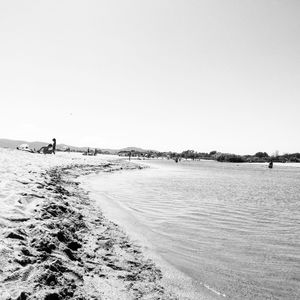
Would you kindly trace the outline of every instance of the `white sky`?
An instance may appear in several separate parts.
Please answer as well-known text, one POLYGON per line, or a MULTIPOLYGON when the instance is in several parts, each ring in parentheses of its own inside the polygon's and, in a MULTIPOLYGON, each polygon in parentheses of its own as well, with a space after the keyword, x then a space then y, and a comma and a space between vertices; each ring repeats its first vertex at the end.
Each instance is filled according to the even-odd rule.
POLYGON ((58 143, 113 148, 137 146, 159 150, 183 150, 235 152, 243 154, 261 151, 299 152, 300 102, 300 1, 253 0, 249 1, 218 0, 98 1, 0 1, 0 137, 4 138, 49 141, 56 136, 58 143))

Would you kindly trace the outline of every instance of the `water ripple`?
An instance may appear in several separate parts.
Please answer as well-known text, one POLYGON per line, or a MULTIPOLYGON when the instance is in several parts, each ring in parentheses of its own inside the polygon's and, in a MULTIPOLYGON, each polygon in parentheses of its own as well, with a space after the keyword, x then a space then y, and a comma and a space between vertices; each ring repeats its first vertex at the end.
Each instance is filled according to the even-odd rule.
POLYGON ((167 260, 179 269, 185 272, 201 285, 206 285, 221 294, 225 294, 232 299, 300 299, 299 277, 300 271, 300 168, 276 167, 271 172, 263 165, 241 165, 221 164, 205 162, 176 164, 165 162, 152 162, 152 169, 144 170, 142 176, 140 172, 123 173, 101 178, 103 192, 113 195, 112 199, 132 214, 133 218, 154 234, 152 240, 157 250, 167 260))

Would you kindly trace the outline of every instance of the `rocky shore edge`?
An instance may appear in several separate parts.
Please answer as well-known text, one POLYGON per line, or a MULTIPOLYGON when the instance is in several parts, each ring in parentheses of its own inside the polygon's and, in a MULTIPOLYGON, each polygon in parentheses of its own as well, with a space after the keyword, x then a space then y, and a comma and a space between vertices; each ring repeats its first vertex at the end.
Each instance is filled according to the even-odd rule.
POLYGON ((133 169, 142 167, 133 164, 115 163, 110 162, 97 165, 77 164, 52 168, 41 173, 38 181, 30 182, 30 189, 27 180, 21 183, 27 186, 26 192, 21 193, 19 201, 29 203, 33 201, 38 201, 30 218, 9 218, 12 225, 3 234, 3 243, 0 250, 2 270, 0 270, 0 299, 13 300, 41 299, 47 300, 74 299, 78 300, 91 299, 158 299, 171 300, 179 298, 166 289, 161 282, 162 273, 152 260, 145 258, 139 246, 132 243, 127 235, 115 224, 107 219, 88 196, 88 192, 82 189, 78 180, 79 176, 100 172, 112 172, 124 169, 133 169))

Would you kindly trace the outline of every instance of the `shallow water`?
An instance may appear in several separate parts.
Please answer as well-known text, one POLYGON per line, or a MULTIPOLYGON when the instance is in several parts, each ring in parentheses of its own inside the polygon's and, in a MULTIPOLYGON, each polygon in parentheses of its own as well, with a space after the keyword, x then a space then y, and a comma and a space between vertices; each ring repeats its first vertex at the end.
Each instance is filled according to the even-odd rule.
POLYGON ((116 207, 123 211, 132 230, 138 231, 151 242, 153 249, 165 260, 177 269, 191 277, 196 287, 210 289, 220 298, 239 299, 300 299, 300 168, 275 165, 272 170, 261 164, 230 164, 205 161, 197 162, 183 162, 176 164, 172 161, 154 160, 146 162, 152 166, 148 169, 110 174, 100 174, 93 179, 93 184, 99 195, 105 196, 106 201, 102 201, 100 205, 112 214, 116 207))

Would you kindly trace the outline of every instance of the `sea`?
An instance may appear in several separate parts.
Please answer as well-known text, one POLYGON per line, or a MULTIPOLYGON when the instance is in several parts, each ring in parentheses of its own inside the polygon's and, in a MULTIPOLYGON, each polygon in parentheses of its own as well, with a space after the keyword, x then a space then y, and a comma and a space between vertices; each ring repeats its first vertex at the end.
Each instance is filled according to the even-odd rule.
POLYGON ((103 211, 108 217, 118 224, 148 250, 153 253, 172 268, 190 279, 191 287, 186 286, 187 291, 193 289, 205 299, 300 299, 300 170, 299 165, 283 164, 275 164, 272 170, 265 164, 249 164, 221 163, 213 161, 183 161, 176 163, 172 160, 153 160, 137 162, 148 167, 144 169, 107 173, 100 173, 89 178, 89 189, 103 211))

